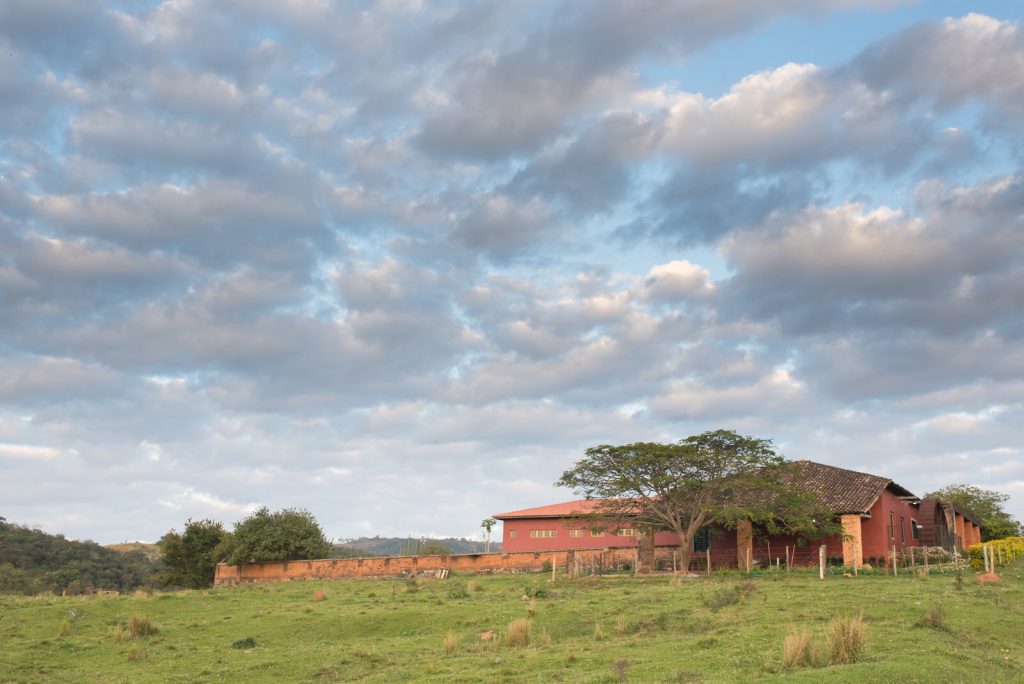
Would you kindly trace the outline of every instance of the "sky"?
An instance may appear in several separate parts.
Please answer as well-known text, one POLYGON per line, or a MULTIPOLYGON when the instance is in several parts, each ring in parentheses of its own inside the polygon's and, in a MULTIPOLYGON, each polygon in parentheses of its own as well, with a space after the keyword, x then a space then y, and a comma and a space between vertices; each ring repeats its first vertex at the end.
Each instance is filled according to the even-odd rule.
POLYGON ((719 427, 773 440, 780 454, 885 475, 918 494, 966 482, 1007 493, 1009 512, 1024 519, 1024 9, 1019 2, 860 0, 662 0, 477 2, 282 0, 7 0, 0 4, 0 517, 100 543, 155 539, 190 518, 235 523, 259 506, 308 508, 330 536, 481 536, 480 521, 491 514, 576 498, 553 482, 593 445, 677 440, 719 427))

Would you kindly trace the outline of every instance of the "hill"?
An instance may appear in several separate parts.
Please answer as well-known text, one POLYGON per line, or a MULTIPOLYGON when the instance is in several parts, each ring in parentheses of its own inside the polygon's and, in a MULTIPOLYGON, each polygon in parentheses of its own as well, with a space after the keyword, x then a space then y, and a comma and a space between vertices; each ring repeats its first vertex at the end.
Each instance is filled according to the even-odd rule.
MULTIPOLYGON (((487 544, 481 541, 476 541, 463 538, 419 538, 385 537, 375 536, 340 541, 335 546, 339 553, 348 556, 356 555, 379 556, 421 555, 426 544, 440 544, 446 547, 454 554, 483 553, 487 544)), ((501 543, 492 542, 490 548, 493 553, 501 550, 501 543)))
POLYGON ((161 559, 161 554, 160 546, 156 543, 134 542, 126 542, 119 544, 108 544, 104 547, 122 553, 127 554, 138 552, 142 554, 151 561, 155 562, 161 559))
POLYGON ((30 594, 42 592, 57 592, 80 593, 89 588, 129 591, 138 587, 154 584, 158 567, 157 563, 140 550, 121 552, 106 548, 91 541, 75 541, 8 522, 0 516, 0 592, 30 594))

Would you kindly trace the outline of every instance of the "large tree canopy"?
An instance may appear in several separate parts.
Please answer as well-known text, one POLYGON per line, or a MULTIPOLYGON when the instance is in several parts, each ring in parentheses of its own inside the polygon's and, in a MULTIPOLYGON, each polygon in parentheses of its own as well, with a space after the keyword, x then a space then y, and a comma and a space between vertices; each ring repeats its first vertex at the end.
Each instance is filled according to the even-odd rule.
POLYGON ((231 534, 224 529, 221 523, 211 520, 194 521, 189 518, 182 533, 172 530, 163 536, 160 542, 163 564, 162 579, 166 585, 192 588, 201 588, 213 585, 216 565, 230 552, 231 534))
POLYGON ((228 560, 233 564, 269 561, 299 560, 325 558, 331 553, 331 546, 312 514, 304 509, 285 509, 271 513, 266 507, 262 507, 235 525, 234 546, 228 560))
POLYGON ((562 475, 556 484, 570 488, 588 499, 603 500, 595 515, 611 521, 620 520, 648 530, 667 529, 676 533, 680 539, 683 569, 688 567, 693 537, 703 527, 714 524, 730 527, 741 519, 759 523, 772 533, 786 532, 813 539, 833 531, 833 515, 819 503, 817 497, 793 484, 794 478, 787 477, 789 464, 775 453, 770 440, 742 436, 732 431, 718 430, 686 438, 675 444, 637 443, 619 446, 601 445, 588 449, 585 457, 562 475))
POLYGON ((1003 509, 1003 505, 1010 497, 1002 493, 966 484, 953 484, 925 495, 925 499, 938 499, 951 502, 968 512, 980 526, 983 542, 1021 534, 1021 524, 1003 509))

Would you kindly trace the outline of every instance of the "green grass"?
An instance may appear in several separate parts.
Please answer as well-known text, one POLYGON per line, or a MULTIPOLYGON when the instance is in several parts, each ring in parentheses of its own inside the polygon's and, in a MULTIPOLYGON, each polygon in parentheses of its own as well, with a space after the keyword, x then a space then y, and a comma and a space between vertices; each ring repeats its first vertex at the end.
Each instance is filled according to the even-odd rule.
POLYGON ((344 681, 727 682, 741 681, 850 682, 1024 682, 1024 563, 1004 568, 1002 586, 977 586, 972 579, 958 592, 951 576, 830 578, 822 582, 808 574, 770 575, 750 580, 726 577, 680 581, 667 577, 560 580, 551 585, 546 574, 472 578, 472 590, 458 591, 469 578, 419 581, 365 580, 287 583, 146 596, 96 597, 0 597, 0 682, 340 682, 344 681), (850 665, 783 669, 782 647, 788 633, 804 630, 824 645, 826 627, 838 615, 857 615, 863 610, 867 643, 861 660, 850 665), (111 632, 134 619, 148 618, 157 631, 118 643, 111 632), (530 620, 532 632, 528 647, 505 644, 509 624, 518 617, 530 620), (940 604, 942 629, 929 627, 940 604), (326 593, 325 601, 311 600, 317 590, 326 593), (484 631, 496 638, 482 641, 484 631))

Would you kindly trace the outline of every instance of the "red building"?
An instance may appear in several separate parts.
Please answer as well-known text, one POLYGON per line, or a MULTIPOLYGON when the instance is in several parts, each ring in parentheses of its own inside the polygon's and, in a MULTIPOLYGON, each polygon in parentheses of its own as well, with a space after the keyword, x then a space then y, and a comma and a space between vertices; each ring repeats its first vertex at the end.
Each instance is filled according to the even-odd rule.
MULTIPOLYGON (((884 562, 893 548, 899 550, 924 544, 960 548, 980 541, 980 530, 967 514, 947 502, 922 501, 912 493, 886 477, 853 471, 808 461, 796 461, 796 483, 814 492, 836 513, 844 533, 800 546, 793 537, 767 535, 744 521, 739 521, 733 531, 716 526, 703 529, 693 541, 694 566, 703 567, 710 551, 712 565, 784 564, 786 552, 797 564, 817 561, 819 544, 826 544, 828 556, 842 560, 846 566, 860 566, 864 561, 884 562)), ((502 547, 505 552, 599 549, 639 546, 642 542, 638 531, 626 524, 607 526, 585 518, 597 509, 599 501, 578 500, 493 515, 503 522, 502 547)), ((653 537, 653 549, 678 547, 679 539, 672 531, 657 531, 653 537)), ((643 539, 650 546, 652 540, 643 539)))

